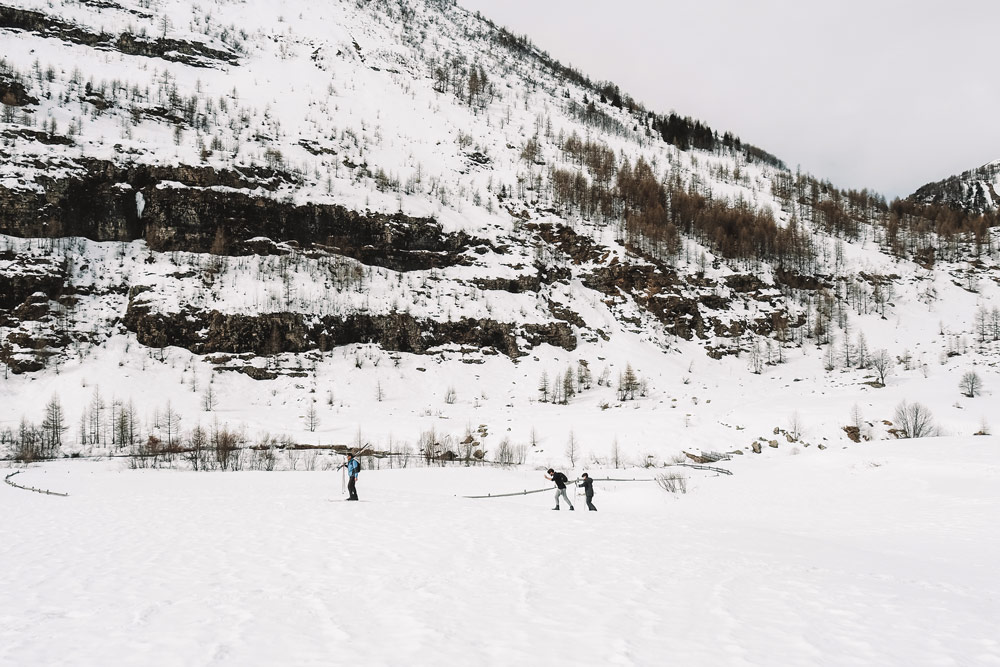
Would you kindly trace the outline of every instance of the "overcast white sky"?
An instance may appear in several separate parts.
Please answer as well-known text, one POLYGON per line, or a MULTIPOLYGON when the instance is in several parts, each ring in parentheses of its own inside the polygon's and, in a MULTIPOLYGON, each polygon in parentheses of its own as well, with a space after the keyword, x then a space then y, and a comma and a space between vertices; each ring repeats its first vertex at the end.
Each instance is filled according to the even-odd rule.
POLYGON ((644 0, 459 0, 460 4, 524 35, 563 63, 571 64, 595 80, 611 80, 652 110, 693 116, 721 132, 728 130, 786 161, 844 188, 869 188, 891 197, 908 195, 919 186, 1000 158, 1000 2, 985 0, 698 0, 679 2, 644 0))

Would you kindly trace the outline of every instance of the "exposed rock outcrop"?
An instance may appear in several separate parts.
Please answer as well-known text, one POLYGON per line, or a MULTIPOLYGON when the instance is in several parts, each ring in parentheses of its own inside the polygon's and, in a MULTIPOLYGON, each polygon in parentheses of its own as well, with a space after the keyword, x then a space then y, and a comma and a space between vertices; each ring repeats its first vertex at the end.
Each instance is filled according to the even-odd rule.
POLYGON ((546 242, 554 246, 560 251, 568 256, 576 264, 606 261, 610 253, 609 249, 596 243, 588 237, 578 234, 570 228, 561 224, 555 225, 548 223, 527 223, 524 228, 535 233, 546 242))
POLYGON ((472 281, 479 289, 486 290, 500 290, 515 294, 522 293, 539 291, 541 287, 541 280, 538 275, 522 275, 515 278, 477 278, 472 281))
POLYGON ((23 83, 10 77, 0 72, 0 103, 9 106, 17 107, 26 105, 37 104, 38 100, 30 95, 28 93, 23 83))
POLYGON ((613 264, 596 270, 584 278, 584 285, 612 296, 628 295, 640 306, 664 324, 666 330, 689 341, 696 335, 700 338, 706 337, 706 325, 697 300, 676 293, 678 279, 675 273, 668 273, 649 265, 613 264))
MULTIPOLYGON (((56 299, 65 287, 65 274, 61 269, 49 261, 39 260, 30 261, 22 260, 5 265, 4 270, 0 272, 0 311, 15 309, 24 303, 35 293, 42 293, 51 299, 56 299)), ((1 253, 0 259, 5 259, 1 253)))
POLYGON ((262 236, 278 242, 293 242, 301 246, 321 245, 330 251, 370 264, 401 271, 438 268, 468 262, 462 253, 478 242, 463 233, 445 233, 433 218, 417 218, 398 213, 390 214, 352 211, 340 205, 316 204, 299 205, 250 192, 250 188, 272 189, 291 177, 272 170, 217 170, 205 167, 120 166, 107 161, 84 160, 74 176, 56 179, 40 178, 45 191, 0 189, 0 232, 23 237, 50 237, 82 236, 96 241, 126 241, 144 239, 153 250, 204 252, 235 255, 250 254, 260 250, 248 242, 262 236))
POLYGON ((183 63, 190 66, 205 67, 215 64, 237 62, 237 55, 230 51, 210 47, 200 42, 179 40, 165 37, 153 38, 125 33, 115 35, 103 32, 95 33, 86 28, 40 12, 0 5, 0 28, 14 29, 33 33, 43 37, 59 39, 71 43, 116 50, 127 55, 148 57, 183 63))
POLYGON ((166 314, 152 311, 133 299, 124 318, 124 325, 136 334, 140 343, 151 347, 180 346, 197 353, 251 353, 260 355, 315 350, 325 351, 337 346, 358 343, 375 343, 388 350, 420 354, 446 344, 493 349, 514 359, 524 354, 518 343, 519 336, 531 347, 546 343, 572 350, 576 348, 576 339, 570 327, 563 322, 519 325, 486 319, 449 321, 421 320, 404 313, 377 315, 358 313, 340 317, 311 318, 297 313, 272 313, 251 315, 190 311, 166 314))

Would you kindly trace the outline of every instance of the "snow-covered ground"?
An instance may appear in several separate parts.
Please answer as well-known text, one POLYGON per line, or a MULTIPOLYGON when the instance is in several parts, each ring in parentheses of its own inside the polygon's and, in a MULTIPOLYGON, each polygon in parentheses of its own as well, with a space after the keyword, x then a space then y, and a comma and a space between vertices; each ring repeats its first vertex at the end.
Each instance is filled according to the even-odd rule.
MULTIPOLYGON (((995 574, 1000 550, 1000 440, 981 437, 872 442, 841 449, 777 450, 728 462, 732 477, 674 467, 689 479, 686 495, 670 495, 652 482, 598 483, 597 511, 553 512, 548 493, 474 501, 461 496, 545 487, 539 469, 425 468, 362 471, 359 503, 343 503, 340 472, 208 473, 127 469, 123 460, 53 462, 28 468, 13 481, 71 494, 63 499, 0 486, 0 665, 538 664, 649 665, 1000 665, 1000 581, 995 574)), ((592 470, 592 474, 650 479, 651 471, 592 470)))
MULTIPOLYGON (((195 426, 233 428, 253 447, 269 433, 289 443, 360 445, 417 455, 423 447, 455 451, 468 436, 492 460, 505 441, 524 454, 521 468, 416 468, 364 471, 359 504, 339 504, 340 481, 329 456, 279 451, 278 472, 198 473, 182 470, 129 470, 126 459, 61 460, 31 467, 14 480, 71 494, 65 499, 0 486, 0 664, 567 664, 705 665, 994 664, 1000 662, 997 561, 1000 451, 990 432, 1000 382, 996 253, 939 259, 932 270, 886 253, 872 227, 853 244, 823 231, 791 196, 774 194, 782 169, 731 151, 682 151, 658 139, 636 118, 545 64, 532 49, 499 41, 491 26, 446 3, 215 2, 207 9, 186 0, 112 3, 13 1, 98 32, 161 35, 233 51, 240 63, 199 67, 83 46, 24 31, 3 31, 3 66, 23 77, 37 103, 1 122, 7 153, 0 162, 0 186, 27 191, 80 169, 83 158, 234 169, 270 164, 295 176, 265 198, 435 217, 446 232, 464 232, 502 251, 469 254, 469 264, 402 273, 320 253, 227 258, 187 252, 155 253, 141 239, 126 243, 0 237, 0 274, 65 271, 68 301, 48 303, 49 319, 4 322, 0 338, 34 350, 49 327, 72 333, 44 369, 0 380, 0 457, 14 456, 13 440, 43 421, 48 401, 62 405, 61 455, 101 456, 135 447, 151 436, 187 445, 195 426), (587 277, 600 263, 575 261, 527 229, 524 221, 564 223, 608 252, 602 263, 639 262, 622 243, 619 222, 555 204, 549 184, 557 168, 597 178, 567 147, 574 136, 634 165, 642 157, 656 172, 714 197, 771 209, 782 226, 797 216, 817 249, 816 269, 831 290, 771 290, 759 299, 724 284, 733 273, 756 273, 770 285, 774 266, 725 261, 691 236, 675 259, 680 278, 701 273, 714 284, 679 280, 678 295, 728 299, 725 309, 701 308, 703 315, 751 325, 783 309, 791 323, 808 320, 829 296, 831 341, 821 344, 799 323, 781 346, 767 334, 743 334, 738 354, 713 360, 705 351, 734 345, 733 337, 708 324, 705 340, 676 337, 629 298, 597 291, 587 277), (361 343, 321 352, 219 361, 179 348, 144 348, 122 322, 132 288, 153 312, 293 313, 305 316, 401 312, 436 322, 477 317, 528 325, 552 322, 554 304, 580 316, 573 351, 541 345, 516 358, 450 345, 416 356, 361 343), (653 482, 599 484, 597 513, 551 513, 548 495, 470 501, 462 495, 537 488, 545 466, 656 465, 695 449, 736 451, 730 478, 689 471, 689 494, 670 496, 653 482), (926 405, 944 438, 894 441, 894 409, 904 401, 926 405), (562 406, 541 398, 539 385, 585 368, 594 383, 562 406), (535 275, 537 263, 568 276, 516 294, 476 284, 535 275), (631 365, 644 385, 635 401, 617 399, 618 378, 631 365), (880 388, 874 369, 856 359, 884 349, 894 365, 880 388), (474 64, 493 86, 478 103, 466 94, 474 64), (258 381, 238 371, 249 365, 275 370, 277 378, 258 381), (126 410, 135 427, 124 446, 115 432, 126 410), (974 371, 983 385, 965 397, 959 379, 974 371), (32 128, 73 141, 45 143, 32 128), (848 424, 865 440, 848 441, 848 424), (598 116, 581 118, 592 101, 598 116)), ((631 467, 626 474, 651 479, 652 470, 631 467)))

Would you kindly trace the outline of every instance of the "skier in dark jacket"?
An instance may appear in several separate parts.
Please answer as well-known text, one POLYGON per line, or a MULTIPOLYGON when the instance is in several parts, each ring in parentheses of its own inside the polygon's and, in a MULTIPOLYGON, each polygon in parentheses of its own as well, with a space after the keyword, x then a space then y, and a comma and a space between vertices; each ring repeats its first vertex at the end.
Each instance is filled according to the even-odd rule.
POLYGON ((570 501, 566 492, 566 485, 569 480, 563 472, 557 472, 550 468, 545 477, 556 484, 556 488, 555 499, 556 503, 553 510, 560 510, 559 504, 560 496, 565 499, 571 511, 575 509, 570 501))
POLYGON ((585 491, 586 501, 589 511, 597 511, 597 507, 593 505, 592 501, 594 494, 593 483, 593 479, 589 477, 588 473, 583 473, 581 482, 578 485, 578 487, 583 487, 585 491))
POLYGON ((354 459, 354 455, 348 452, 346 464, 347 472, 349 478, 348 485, 349 496, 348 500, 355 501, 359 500, 356 489, 356 484, 360 470, 360 463, 354 459))

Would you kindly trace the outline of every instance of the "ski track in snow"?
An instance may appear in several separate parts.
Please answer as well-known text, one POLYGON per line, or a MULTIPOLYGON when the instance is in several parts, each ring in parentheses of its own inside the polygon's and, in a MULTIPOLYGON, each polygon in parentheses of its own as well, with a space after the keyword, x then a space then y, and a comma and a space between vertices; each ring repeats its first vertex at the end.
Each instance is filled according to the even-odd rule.
POLYGON ((595 514, 576 496, 577 512, 553 512, 547 494, 484 500, 462 499, 470 491, 538 488, 541 474, 536 470, 418 469, 362 472, 359 503, 326 502, 340 494, 336 473, 202 473, 122 469, 121 462, 53 462, 21 474, 31 484, 71 493, 69 498, 48 497, 3 486, 0 555, 0 665, 420 664, 769 665, 999 664, 1000 585, 994 572, 1000 547, 994 524, 1000 513, 1000 455, 995 438, 873 444, 869 448, 733 462, 734 477, 710 477, 691 470, 689 494, 671 497, 652 483, 598 483, 595 514))

